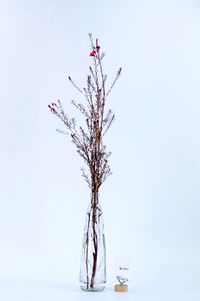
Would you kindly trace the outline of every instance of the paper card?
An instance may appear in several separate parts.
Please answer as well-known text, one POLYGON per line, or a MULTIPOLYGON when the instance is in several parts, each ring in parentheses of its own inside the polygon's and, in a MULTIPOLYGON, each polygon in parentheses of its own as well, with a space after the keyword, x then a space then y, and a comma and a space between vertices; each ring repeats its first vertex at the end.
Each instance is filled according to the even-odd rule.
POLYGON ((122 256, 124 257, 119 256, 121 257, 116 257, 115 264, 115 274, 116 282, 120 284, 125 284, 123 283, 129 284, 130 280, 131 272, 131 259, 130 257, 122 256))

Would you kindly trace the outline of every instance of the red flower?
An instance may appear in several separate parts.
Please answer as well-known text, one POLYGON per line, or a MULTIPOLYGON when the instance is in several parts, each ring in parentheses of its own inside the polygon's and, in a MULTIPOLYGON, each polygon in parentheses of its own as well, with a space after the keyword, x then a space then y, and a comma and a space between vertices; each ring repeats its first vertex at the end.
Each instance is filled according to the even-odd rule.
POLYGON ((90 54, 91 57, 94 57, 96 53, 95 48, 90 54))

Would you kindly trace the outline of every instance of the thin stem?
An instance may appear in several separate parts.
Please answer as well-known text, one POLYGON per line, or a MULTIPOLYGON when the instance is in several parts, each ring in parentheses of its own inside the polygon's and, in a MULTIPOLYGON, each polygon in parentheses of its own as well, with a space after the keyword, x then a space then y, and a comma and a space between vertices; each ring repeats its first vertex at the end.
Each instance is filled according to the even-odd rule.
POLYGON ((98 200, 98 193, 94 193, 92 199, 92 222, 93 240, 93 246, 94 250, 93 255, 92 275, 91 278, 90 287, 93 288, 94 286, 95 277, 96 273, 97 266, 98 250, 98 244, 96 228, 97 222, 97 216, 98 212, 97 208, 98 200))
POLYGON ((88 267, 89 261, 89 251, 88 253, 89 249, 89 232, 90 224, 90 220, 91 210, 88 214, 88 221, 86 235, 86 260, 85 258, 86 266, 86 281, 87 289, 89 289, 89 271, 88 267))

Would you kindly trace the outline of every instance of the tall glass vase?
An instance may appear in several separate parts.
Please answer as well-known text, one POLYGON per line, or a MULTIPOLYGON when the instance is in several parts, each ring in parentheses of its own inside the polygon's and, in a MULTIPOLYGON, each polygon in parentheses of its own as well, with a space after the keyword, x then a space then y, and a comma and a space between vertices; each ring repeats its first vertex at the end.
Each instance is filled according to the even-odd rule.
POLYGON ((87 211, 85 224, 81 254, 80 277, 80 286, 82 290, 89 291, 100 291, 104 290, 106 281, 106 251, 105 246, 104 225, 102 211, 100 204, 97 202, 92 201, 89 206, 87 211))

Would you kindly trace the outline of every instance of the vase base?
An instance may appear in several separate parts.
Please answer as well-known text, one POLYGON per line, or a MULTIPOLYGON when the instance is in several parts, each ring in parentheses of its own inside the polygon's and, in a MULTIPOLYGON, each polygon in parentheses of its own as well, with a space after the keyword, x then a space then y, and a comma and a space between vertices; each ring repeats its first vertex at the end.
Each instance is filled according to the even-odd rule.
POLYGON ((92 288, 90 286, 88 289, 86 285, 81 285, 80 287, 83 291, 92 292, 99 292, 104 290, 105 288, 105 286, 101 285, 97 285, 92 288))

